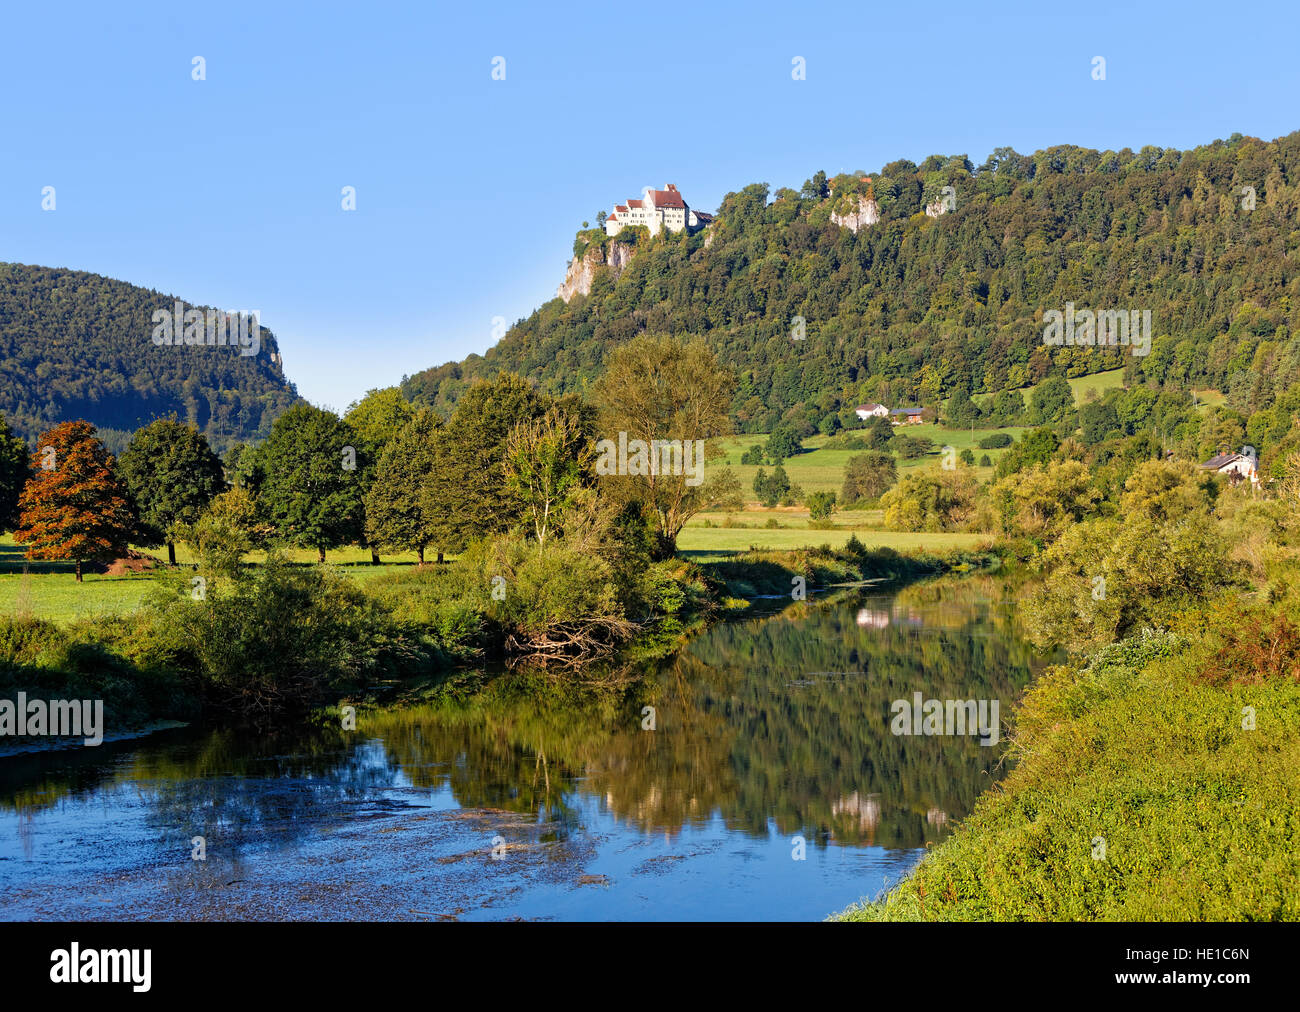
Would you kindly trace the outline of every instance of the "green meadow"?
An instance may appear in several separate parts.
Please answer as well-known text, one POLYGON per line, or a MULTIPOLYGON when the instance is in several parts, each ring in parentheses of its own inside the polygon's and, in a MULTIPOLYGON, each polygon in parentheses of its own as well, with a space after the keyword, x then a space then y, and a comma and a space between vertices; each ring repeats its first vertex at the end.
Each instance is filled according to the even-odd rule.
MULTIPOLYGON (((27 561, 22 547, 14 544, 11 534, 0 537, 0 615, 28 616, 47 619, 64 624, 101 616, 129 614, 137 610, 155 583, 155 574, 148 571, 113 575, 85 571, 83 584, 76 583, 74 565, 69 562, 27 561)), ((416 564, 415 553, 382 556, 381 566, 371 566, 369 550, 350 547, 327 552, 327 562, 356 579, 367 581, 416 564)), ((284 554, 293 562, 305 565, 316 564, 316 551, 291 549, 284 554)), ((193 561, 183 545, 177 545, 177 565, 190 565, 193 561)), ((142 550, 162 564, 167 556, 163 550, 142 550)), ((248 554, 245 561, 259 563, 265 561, 265 552, 248 554)))
MULTIPOLYGON (((843 547, 854 535, 866 548, 890 548, 901 553, 920 551, 939 552, 951 548, 968 549, 992 542, 988 534, 950 533, 918 533, 896 532, 837 525, 832 529, 809 529, 805 512, 803 520, 793 519, 787 529, 764 528, 764 515, 755 521, 749 512, 732 515, 738 522, 754 525, 750 528, 710 528, 688 525, 681 533, 678 540, 678 551, 691 556, 747 551, 751 548, 775 550, 784 550, 827 545, 834 549, 843 547)), ((784 525, 787 521, 778 514, 770 513, 765 516, 776 515, 784 525)))
MULTIPOLYGON (((942 447, 951 446, 960 454, 962 450, 970 449, 977 461, 986 453, 994 466, 1006 449, 980 449, 979 440, 1002 431, 1018 441, 1029 426, 1013 426, 998 428, 951 428, 943 424, 923 423, 897 428, 902 434, 931 439, 935 448, 933 452, 911 460, 897 459, 900 471, 912 468, 940 466, 942 447)), ((850 457, 866 451, 825 448, 833 437, 817 435, 803 441, 804 452, 782 464, 791 482, 809 493, 822 491, 839 493, 842 487, 844 470, 850 457)), ((759 466, 740 464, 741 457, 750 446, 765 443, 768 434, 745 434, 719 441, 727 456, 712 467, 724 464, 734 469, 741 483, 742 493, 751 504, 757 503, 751 488, 759 466)), ((1073 391, 1076 406, 1084 404, 1090 391, 1101 397, 1107 390, 1123 387, 1123 369, 1115 369, 1067 380, 1073 391)), ((1201 391, 1197 399, 1203 404, 1222 402, 1222 396, 1213 391, 1201 391)), ((994 467, 976 467, 974 471, 980 482, 990 480, 994 467)), ((1027 404, 1036 388, 1035 384, 1022 390, 1027 404)), ((764 469, 770 472, 772 467, 764 464, 764 469)), ((988 397, 976 397, 981 402, 988 397)))
MULTIPOLYGON (((820 491, 841 493, 845 468, 850 457, 869 451, 825 448, 832 437, 819 435, 803 440, 804 452, 781 463, 792 484, 800 486, 806 494, 820 491)), ((939 466, 943 446, 952 446, 959 453, 968 447, 978 459, 987 452, 994 466, 1005 449, 981 450, 977 445, 979 440, 995 432, 1005 432, 1017 440, 1026 429, 1022 427, 959 429, 951 429, 941 425, 924 423, 907 427, 906 435, 931 439, 936 447, 933 452, 912 460, 897 459, 900 471, 910 468, 939 466)), ((740 464, 741 457, 750 446, 765 443, 767 434, 749 434, 720 440, 727 457, 709 466, 719 466, 725 463, 734 469, 740 481, 742 495, 751 503, 757 502, 753 492, 753 482, 760 466, 740 464)), ((993 467, 975 467, 975 472, 982 481, 992 475, 993 467)), ((765 471, 772 472, 773 466, 763 465, 765 471)))

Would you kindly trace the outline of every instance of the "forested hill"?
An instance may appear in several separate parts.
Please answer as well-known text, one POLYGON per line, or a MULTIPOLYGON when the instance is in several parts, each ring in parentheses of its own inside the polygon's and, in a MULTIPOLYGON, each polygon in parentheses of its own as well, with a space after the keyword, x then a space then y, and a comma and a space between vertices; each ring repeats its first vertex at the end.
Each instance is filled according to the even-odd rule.
MULTIPOLYGON (((286 381, 274 335, 263 327, 257 355, 241 355, 239 348, 196 345, 162 346, 153 344, 154 310, 173 311, 177 298, 87 272, 0 263, 0 408, 12 427, 30 439, 61 420, 83 418, 97 425, 110 448, 120 450, 132 431, 159 416, 172 414, 199 427, 219 452, 234 442, 265 437, 274 418, 299 399, 295 389, 286 381)), ((208 308, 186 302, 185 309, 208 308)))
MULTIPOLYGON (((828 180, 819 172, 798 191, 753 184, 725 197, 715 224, 697 235, 638 240, 632 262, 615 278, 607 267, 598 270, 589 295, 550 301, 515 326, 487 354, 422 372, 403 381, 408 395, 448 410, 470 379, 508 369, 533 378, 551 392, 580 389, 598 374, 609 348, 641 332, 702 336, 741 377, 733 411, 745 431, 768 431, 778 419, 797 415, 817 425, 842 406, 873 399, 889 404, 926 404, 964 387, 974 394, 1025 385, 1053 372, 1074 376, 1128 363, 1131 381, 1223 388, 1238 410, 1262 408, 1300 375, 1300 284, 1297 280, 1300 196, 1300 132, 1269 142, 1238 136, 1184 152, 1153 147, 1111 153, 1061 145, 1026 156, 1001 148, 976 168, 964 155, 894 163, 828 180), (1043 312, 1078 308, 1151 310, 1154 348, 1146 358, 1095 349, 1043 346, 1043 312), (881 220, 852 232, 829 219, 861 208, 870 184, 881 220), (933 217, 923 212, 950 186, 953 209, 933 217), (791 339, 796 316, 806 319, 806 339, 791 339)), ((579 233, 574 254, 608 242, 596 230, 579 233)))

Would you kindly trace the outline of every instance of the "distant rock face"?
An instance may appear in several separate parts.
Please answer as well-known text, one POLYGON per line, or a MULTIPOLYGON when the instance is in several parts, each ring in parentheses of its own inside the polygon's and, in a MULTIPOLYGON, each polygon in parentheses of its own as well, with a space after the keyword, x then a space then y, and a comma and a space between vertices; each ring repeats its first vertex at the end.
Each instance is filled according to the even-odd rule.
POLYGON ((925 214, 930 217, 937 217, 946 213, 948 208, 942 199, 937 199, 930 204, 925 206, 925 214))
POLYGON ((557 294, 566 304, 576 295, 589 295, 597 270, 602 267, 609 267, 617 277, 633 257, 634 248, 630 243, 610 242, 605 252, 599 247, 589 247, 581 258, 576 258, 569 263, 563 283, 557 288, 557 294))
POLYGON ((857 210, 844 215, 840 215, 832 212, 830 216, 830 221, 838 226, 847 228, 856 233, 860 227, 874 225, 879 221, 879 207, 873 197, 865 194, 859 194, 857 210))

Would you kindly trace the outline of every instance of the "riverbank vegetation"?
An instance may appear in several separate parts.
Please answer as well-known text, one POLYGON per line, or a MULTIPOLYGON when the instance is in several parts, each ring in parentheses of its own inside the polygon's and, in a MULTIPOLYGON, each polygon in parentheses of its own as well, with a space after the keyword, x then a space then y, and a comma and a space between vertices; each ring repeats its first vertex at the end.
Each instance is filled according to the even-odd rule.
POLYGON ((1300 917, 1300 781, 1300 689, 1294 640, 1296 600, 1243 615, 1233 606, 1188 617, 1229 623, 1201 635, 1146 630, 1070 665, 1055 668, 1029 690, 1017 712, 1011 755, 1016 766, 997 791, 988 792, 953 836, 932 850, 912 874, 883 898, 845 911, 845 920, 1294 920, 1300 917))
MULTIPOLYGON (((618 359, 594 412, 578 401, 551 402, 511 375, 474 388, 446 424, 384 391, 341 417, 301 404, 279 418, 266 445, 240 448, 225 463, 232 482, 223 492, 199 433, 166 419, 136 434, 123 469, 84 423, 64 423, 34 450, 16 509, 19 534, 40 533, 26 566, 60 558, 91 569, 111 558, 139 593, 139 609, 57 625, 33 613, 20 596, 0 638, 0 692, 36 695, 58 690, 106 700, 110 721, 129 722, 214 710, 248 720, 303 710, 383 686, 478 665, 556 664, 570 668, 595 659, 670 651, 692 630, 762 594, 801 599, 820 586, 941 571, 946 562, 868 550, 853 536, 843 546, 698 564, 676 555, 676 540, 686 522, 705 507, 735 507, 735 484, 726 468, 697 484, 688 472, 597 479, 589 464, 598 418, 607 431, 681 438, 726 426, 725 413, 700 414, 702 403, 725 404, 727 378, 701 349, 660 342, 634 342, 618 359), (415 553, 421 562, 357 578, 323 563, 327 551, 347 544, 415 553), (156 568, 126 552, 130 540, 177 544, 190 567, 156 568), (177 470, 173 458, 181 452, 206 466, 177 470), (315 557, 316 565, 293 564, 286 556, 291 549, 315 557), (425 549, 456 556, 449 562, 424 564, 425 549)), ((47 576, 21 575, 20 590, 47 576)))
POLYGON ((1020 610, 1024 632, 1039 645, 1060 644, 1070 652, 1070 662, 1050 668, 1025 694, 1011 719, 1010 776, 980 800, 971 816, 892 891, 841 914, 848 920, 1288 920, 1300 917, 1300 783, 1295 776, 1300 756, 1300 461, 1294 453, 1278 462, 1283 478, 1268 499, 1175 459, 1128 460, 1120 453, 1109 470, 1058 459, 1033 465, 993 491, 1005 511, 1009 549, 1026 559, 1038 582, 1020 610))

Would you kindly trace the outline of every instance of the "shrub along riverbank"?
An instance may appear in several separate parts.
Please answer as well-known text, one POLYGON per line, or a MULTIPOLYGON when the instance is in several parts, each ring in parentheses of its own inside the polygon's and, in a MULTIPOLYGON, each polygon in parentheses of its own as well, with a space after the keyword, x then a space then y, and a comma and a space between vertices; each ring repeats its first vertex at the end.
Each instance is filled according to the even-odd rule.
POLYGON ((889 894, 839 914, 843 920, 1300 920, 1300 672, 1300 566, 1278 563, 1255 603, 1230 593, 1184 612, 1163 631, 1146 630, 1050 671, 1029 688, 1015 716, 1011 755, 1016 768, 979 801, 972 815, 889 894))
POLYGON ((722 562, 700 563, 672 559, 611 576, 606 561, 559 549, 516 551, 506 542, 471 552, 452 564, 412 568, 360 583, 327 567, 295 565, 273 556, 264 564, 194 581, 187 570, 164 575, 139 612, 127 617, 100 618, 62 627, 36 618, 10 617, 0 621, 0 698, 104 699, 107 729, 117 732, 158 719, 193 719, 205 713, 235 722, 298 713, 408 681, 435 678, 485 664, 541 663, 573 671, 590 659, 650 656, 670 652, 693 630, 748 607, 748 598, 813 592, 836 584, 916 578, 987 561, 976 553, 907 556, 850 542, 845 548, 753 553, 722 562))

